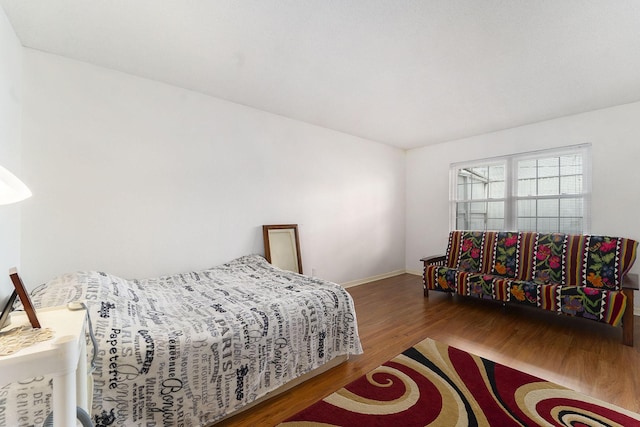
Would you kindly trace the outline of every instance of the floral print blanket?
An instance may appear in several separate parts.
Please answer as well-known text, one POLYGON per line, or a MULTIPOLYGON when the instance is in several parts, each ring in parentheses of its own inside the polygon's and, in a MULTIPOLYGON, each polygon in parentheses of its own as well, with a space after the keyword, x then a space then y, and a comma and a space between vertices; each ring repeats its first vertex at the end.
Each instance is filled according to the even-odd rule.
POLYGON ((425 287, 429 290, 437 290, 529 305, 573 316, 582 317, 615 325, 619 325, 626 306, 626 297, 621 291, 622 282, 635 261, 638 243, 634 240, 620 237, 585 235, 571 235, 554 233, 472 231, 451 231, 444 265, 428 265, 425 269, 425 287))

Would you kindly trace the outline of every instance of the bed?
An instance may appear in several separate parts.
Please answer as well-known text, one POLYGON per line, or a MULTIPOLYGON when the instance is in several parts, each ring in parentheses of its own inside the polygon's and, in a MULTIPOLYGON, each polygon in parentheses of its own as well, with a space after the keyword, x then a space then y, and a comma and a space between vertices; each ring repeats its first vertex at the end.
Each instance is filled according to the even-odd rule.
MULTIPOLYGON (((86 301, 98 346, 93 382, 92 417, 96 425, 158 425, 207 426, 229 416, 313 373, 362 351, 352 298, 340 285, 278 269, 258 255, 249 255, 207 270, 141 280, 127 280, 101 272, 81 272, 65 275, 35 289, 31 294, 35 307, 64 305, 72 301, 86 301)), ((18 425, 18 420, 11 420, 11 408, 28 400, 31 419, 50 410, 51 388, 49 378, 39 378, 0 388, 0 411, 8 416, 6 425, 18 425)))

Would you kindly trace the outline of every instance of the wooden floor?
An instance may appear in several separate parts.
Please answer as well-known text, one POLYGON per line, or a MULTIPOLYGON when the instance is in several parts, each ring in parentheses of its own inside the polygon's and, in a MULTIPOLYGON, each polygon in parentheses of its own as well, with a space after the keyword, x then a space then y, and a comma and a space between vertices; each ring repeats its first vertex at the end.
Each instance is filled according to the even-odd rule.
POLYGON ((432 292, 427 300, 423 296, 421 277, 404 274, 394 277, 347 289, 354 298, 364 354, 352 357, 349 361, 258 406, 218 424, 220 426, 272 426, 328 395, 418 342, 428 337, 606 401, 635 412, 640 412, 640 317, 635 317, 635 347, 621 345, 622 329, 582 319, 574 319, 537 310, 510 306, 504 311, 500 304, 432 292))

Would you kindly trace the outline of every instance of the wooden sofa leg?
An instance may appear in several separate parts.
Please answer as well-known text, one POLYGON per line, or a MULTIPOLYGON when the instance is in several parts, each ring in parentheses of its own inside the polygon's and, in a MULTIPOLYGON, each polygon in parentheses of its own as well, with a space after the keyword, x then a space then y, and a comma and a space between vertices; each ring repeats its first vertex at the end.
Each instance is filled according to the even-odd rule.
POLYGON ((427 298, 429 297, 429 290, 427 286, 426 267, 425 265, 425 270, 424 270, 422 278, 423 278, 422 283, 423 281, 423 289, 424 297, 427 298))
POLYGON ((623 293, 627 296, 627 301, 625 311, 623 315, 622 323, 623 333, 623 344, 629 346, 633 347, 634 335, 634 289, 623 289, 623 293))

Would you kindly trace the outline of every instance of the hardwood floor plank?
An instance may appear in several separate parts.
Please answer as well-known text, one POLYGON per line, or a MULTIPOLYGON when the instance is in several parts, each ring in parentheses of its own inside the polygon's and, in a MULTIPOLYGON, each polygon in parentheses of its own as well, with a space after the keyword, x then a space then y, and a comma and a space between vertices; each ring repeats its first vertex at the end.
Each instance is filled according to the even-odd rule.
POLYGON ((395 356, 407 348, 428 337, 581 392, 635 412, 640 412, 640 343, 640 319, 635 317, 635 347, 622 346, 622 329, 582 319, 574 319, 524 307, 509 306, 505 309, 498 303, 431 292, 428 299, 423 297, 421 277, 407 274, 397 276, 347 289, 354 299, 364 353, 335 368, 249 410, 222 422, 218 426, 272 426, 328 395, 395 356))

